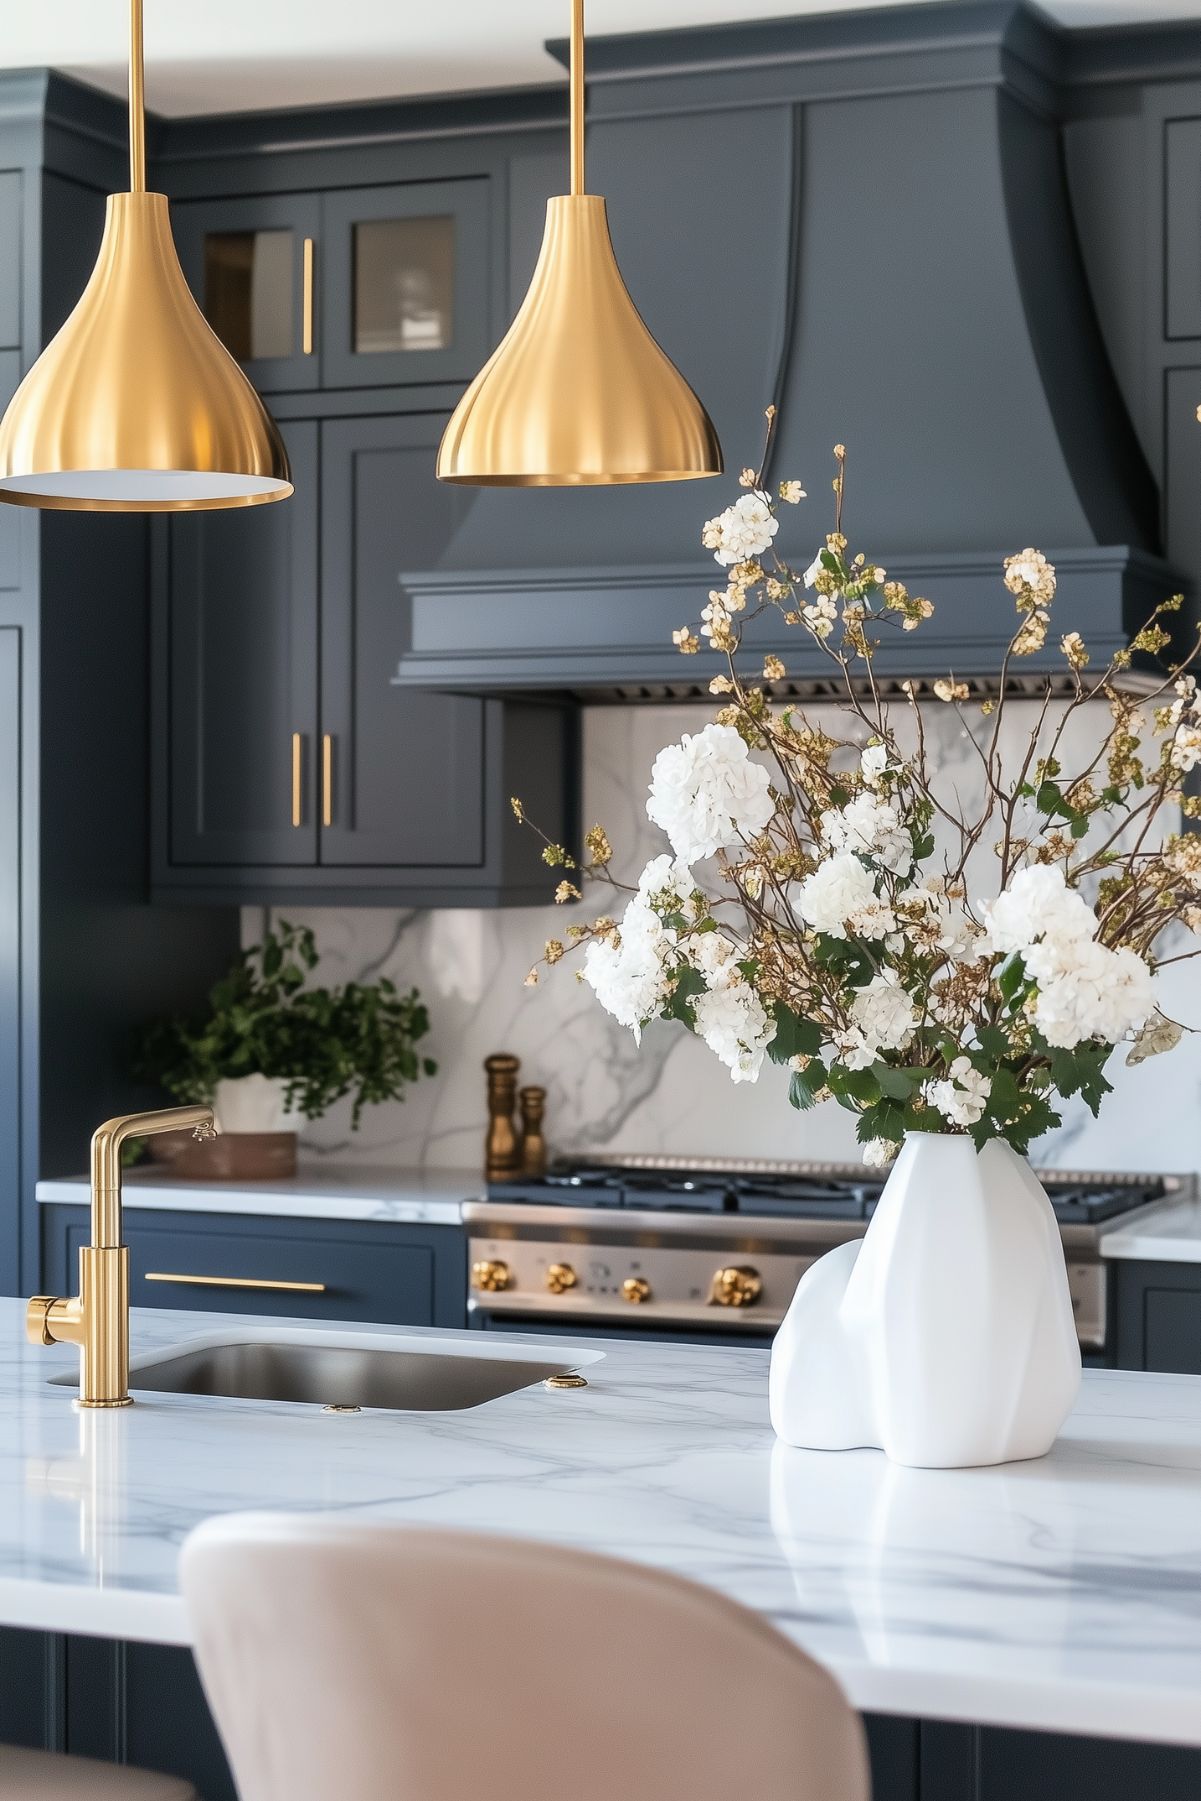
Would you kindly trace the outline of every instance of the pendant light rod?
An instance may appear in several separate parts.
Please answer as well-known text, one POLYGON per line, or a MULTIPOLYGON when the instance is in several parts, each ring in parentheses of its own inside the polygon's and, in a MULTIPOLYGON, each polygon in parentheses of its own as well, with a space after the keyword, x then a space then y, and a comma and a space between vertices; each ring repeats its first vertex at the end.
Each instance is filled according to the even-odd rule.
POLYGON ((146 182, 143 19, 143 0, 130 0, 129 109, 130 190, 135 193, 146 192, 146 182))
POLYGON ((572 0, 572 13, 570 47, 570 100, 571 194, 576 197, 585 193, 584 134, 584 0, 572 0))

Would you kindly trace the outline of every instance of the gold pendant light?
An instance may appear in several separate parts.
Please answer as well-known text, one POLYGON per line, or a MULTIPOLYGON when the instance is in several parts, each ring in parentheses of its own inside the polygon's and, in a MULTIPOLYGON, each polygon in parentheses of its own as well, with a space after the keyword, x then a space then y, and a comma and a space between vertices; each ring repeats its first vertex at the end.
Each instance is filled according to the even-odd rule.
POLYGON ((0 424, 0 501, 42 508, 131 512, 182 511, 255 505, 284 498, 293 492, 287 455, 277 429, 255 391, 205 321, 184 280, 172 237, 166 195, 146 191, 142 26, 142 0, 130 0, 130 192, 110 194, 99 258, 73 313, 24 378, 0 424))
POLYGON ((722 455, 715 429, 701 402, 646 328, 621 278, 609 233, 605 201, 584 189, 584 57, 583 0, 573 0, 571 43, 571 194, 549 198, 543 245, 528 293, 505 338, 463 396, 447 427, 439 450, 437 473, 440 480, 468 485, 540 486, 635 483, 686 479, 722 473, 722 455))

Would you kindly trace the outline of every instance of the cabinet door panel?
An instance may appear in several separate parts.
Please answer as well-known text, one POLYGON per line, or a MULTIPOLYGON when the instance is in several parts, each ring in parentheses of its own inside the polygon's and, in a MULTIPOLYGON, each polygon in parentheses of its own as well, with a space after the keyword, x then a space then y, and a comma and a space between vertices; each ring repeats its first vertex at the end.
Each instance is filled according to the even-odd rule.
POLYGON ((21 1204, 20 1171, 21 1057, 20 923, 21 863, 20 807, 22 774, 21 745, 21 641, 19 627, 0 628, 0 766, 5 774, 0 786, 0 1293, 19 1293, 19 1264, 21 1204))
POLYGON ((314 195, 283 195, 211 202, 182 203, 173 209, 175 235, 186 277, 208 321, 256 386, 266 391, 310 390, 320 385, 316 327, 316 274, 319 201, 314 195))
POLYGON ((490 352, 488 299, 491 279, 487 180, 476 178, 329 193, 323 199, 321 260, 322 324, 322 378, 324 387, 399 385, 469 380, 490 352))
POLYGON ((173 866, 310 865, 316 861, 316 814, 313 783, 317 719, 317 571, 318 549, 317 426, 307 421, 283 428, 297 490, 291 499, 267 506, 181 515, 170 522, 170 856, 173 866))
POLYGON ((400 690, 390 680, 408 638, 400 571, 435 567, 472 496, 436 481, 433 462, 446 415, 420 415, 331 422, 322 427, 323 512, 321 639, 322 673, 322 733, 330 735, 328 825, 321 826, 322 865, 477 867, 484 861, 484 702, 480 699, 400 690))

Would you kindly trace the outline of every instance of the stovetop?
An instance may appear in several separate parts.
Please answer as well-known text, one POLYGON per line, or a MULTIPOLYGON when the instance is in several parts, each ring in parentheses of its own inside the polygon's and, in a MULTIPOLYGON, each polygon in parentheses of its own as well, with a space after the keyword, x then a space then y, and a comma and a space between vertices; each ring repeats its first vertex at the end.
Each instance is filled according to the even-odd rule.
MULTIPOLYGON (((606 1158, 553 1163, 543 1176, 489 1184, 488 1199, 536 1204, 809 1219, 830 1218, 850 1221, 870 1218, 882 1190, 884 1180, 852 1164, 697 1159, 688 1163, 664 1157, 606 1158)), ((1098 1224, 1170 1193, 1170 1179, 1151 1174, 1044 1171, 1039 1172, 1060 1224, 1098 1224)))

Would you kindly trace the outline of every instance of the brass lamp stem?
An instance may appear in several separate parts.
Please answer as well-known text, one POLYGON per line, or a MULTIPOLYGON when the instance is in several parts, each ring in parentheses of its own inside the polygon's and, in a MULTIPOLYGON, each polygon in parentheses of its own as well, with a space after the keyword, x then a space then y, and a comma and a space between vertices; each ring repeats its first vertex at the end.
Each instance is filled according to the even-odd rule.
POLYGON ((585 136, 584 113, 584 0, 572 0, 572 14, 570 48, 570 149, 571 164, 570 191, 573 196, 585 194, 584 140, 585 136))
POLYGON ((143 22, 143 0, 130 0, 129 113, 130 187, 133 193, 145 192, 146 185, 144 79, 143 22))

